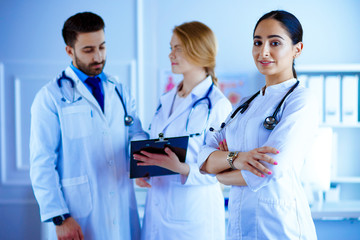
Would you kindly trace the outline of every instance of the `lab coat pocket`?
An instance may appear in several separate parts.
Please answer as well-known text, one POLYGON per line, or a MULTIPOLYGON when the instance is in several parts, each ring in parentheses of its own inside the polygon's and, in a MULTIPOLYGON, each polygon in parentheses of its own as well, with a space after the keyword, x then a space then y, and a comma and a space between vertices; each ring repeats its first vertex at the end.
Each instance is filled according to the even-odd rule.
POLYGON ((91 212, 93 207, 92 204, 92 200, 89 182, 87 175, 78 177, 62 179, 61 182, 64 196, 71 215, 78 218, 87 217, 91 212))
POLYGON ((257 216, 257 227, 258 235, 259 239, 280 239, 285 233, 287 237, 291 236, 291 239, 298 239, 300 235, 299 223, 297 215, 296 200, 286 199, 259 198, 258 206, 256 214, 257 216))
POLYGON ((199 215, 200 217, 199 210, 201 213, 201 201, 199 201, 199 197, 203 193, 196 190, 197 188, 193 186, 192 187, 186 186, 176 182, 173 182, 171 185, 168 197, 167 212, 167 216, 171 221, 182 222, 186 222, 195 221, 199 220, 199 215))
POLYGON ((63 117, 63 131, 65 136, 71 139, 81 138, 86 137, 91 135, 93 130, 91 113, 91 109, 89 106, 85 105, 82 105, 78 106, 73 106, 67 107, 62 109, 63 117))

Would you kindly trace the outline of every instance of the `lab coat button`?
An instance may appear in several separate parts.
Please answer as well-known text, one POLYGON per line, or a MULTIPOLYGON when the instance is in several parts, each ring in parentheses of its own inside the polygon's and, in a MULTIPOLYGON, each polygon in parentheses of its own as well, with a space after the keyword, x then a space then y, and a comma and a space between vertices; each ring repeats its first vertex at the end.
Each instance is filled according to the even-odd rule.
POLYGON ((113 161, 112 160, 107 163, 111 166, 113 165, 113 161))
POLYGON ((109 194, 110 196, 114 196, 114 191, 110 191, 109 194))

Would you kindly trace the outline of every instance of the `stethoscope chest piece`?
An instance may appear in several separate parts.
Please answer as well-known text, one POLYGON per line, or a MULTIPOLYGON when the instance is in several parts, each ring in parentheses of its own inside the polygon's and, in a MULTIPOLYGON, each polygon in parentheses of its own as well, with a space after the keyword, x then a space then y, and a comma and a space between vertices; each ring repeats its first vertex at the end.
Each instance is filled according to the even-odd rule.
POLYGON ((269 130, 273 130, 278 123, 278 122, 275 117, 271 116, 267 117, 266 117, 264 122, 263 123, 264 128, 269 130))
POLYGON ((129 115, 126 115, 124 118, 125 125, 127 126, 131 126, 134 122, 133 117, 129 115))

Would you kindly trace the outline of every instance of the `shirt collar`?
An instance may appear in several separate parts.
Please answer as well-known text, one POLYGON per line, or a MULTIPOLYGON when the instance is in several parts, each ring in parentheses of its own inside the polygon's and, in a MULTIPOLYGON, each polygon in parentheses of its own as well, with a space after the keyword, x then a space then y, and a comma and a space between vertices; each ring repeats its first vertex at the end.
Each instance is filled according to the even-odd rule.
POLYGON ((209 75, 206 79, 201 82, 196 86, 195 86, 191 92, 191 94, 198 97, 202 97, 204 94, 210 87, 212 83, 211 75, 210 77, 209 75))
MULTIPOLYGON (((266 87, 265 91, 265 95, 270 94, 276 92, 281 92, 286 91, 296 83, 297 79, 296 78, 292 78, 290 79, 278 84, 272 85, 268 87, 266 87)), ((264 93, 264 86, 261 90, 261 97, 264 93)))
MULTIPOLYGON (((86 82, 85 81, 89 76, 84 73, 73 65, 73 63, 71 63, 70 66, 71 68, 82 82, 86 82)), ((99 77, 101 80, 102 81, 106 80, 104 72, 99 73, 101 74, 95 76, 95 77, 99 77)))

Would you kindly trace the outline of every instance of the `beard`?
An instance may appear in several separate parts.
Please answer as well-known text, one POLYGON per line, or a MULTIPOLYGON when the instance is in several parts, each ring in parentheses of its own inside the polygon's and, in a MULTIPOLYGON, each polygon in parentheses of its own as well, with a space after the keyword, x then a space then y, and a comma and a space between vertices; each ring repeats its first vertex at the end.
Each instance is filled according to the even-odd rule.
POLYGON ((98 75, 101 73, 102 73, 103 69, 105 66, 106 59, 101 62, 93 62, 89 64, 88 65, 83 62, 75 55, 74 54, 75 60, 76 66, 77 66, 79 70, 80 70, 84 73, 89 76, 93 76, 98 75), (96 65, 101 65, 100 67, 96 68, 92 67, 96 65))

